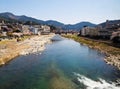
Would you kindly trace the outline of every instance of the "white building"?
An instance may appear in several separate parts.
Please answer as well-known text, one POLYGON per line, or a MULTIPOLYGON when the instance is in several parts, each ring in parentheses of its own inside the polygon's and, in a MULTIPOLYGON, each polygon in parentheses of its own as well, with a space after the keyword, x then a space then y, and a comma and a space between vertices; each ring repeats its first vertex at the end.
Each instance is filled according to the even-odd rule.
POLYGON ((82 28, 81 33, 82 36, 87 36, 89 33, 89 27, 85 26, 87 27, 82 28))
POLYGON ((30 29, 31 32, 36 35, 40 35, 40 34, 42 30, 40 25, 33 25, 35 26, 31 26, 30 29))
POLYGON ((7 32, 2 32, 2 36, 7 36, 7 32))
POLYGON ((40 27, 42 28, 42 30, 41 34, 49 34, 50 32, 50 26, 44 25, 40 27))
POLYGON ((117 36, 120 37, 120 28, 118 28, 118 30, 112 33, 112 35, 110 39, 112 40, 113 38, 117 36))
POLYGON ((90 37, 94 36, 98 36, 99 32, 99 29, 94 27, 86 27, 88 26, 84 27, 81 31, 81 35, 84 36, 92 36, 90 37))
POLYGON ((0 25, 4 25, 5 24, 3 20, 2 22, 1 20, 0 25))
POLYGON ((31 34, 30 31, 30 26, 28 25, 23 25, 22 28, 22 33, 25 35, 30 35, 31 34))
POLYGON ((38 28, 32 27, 30 27, 30 31, 33 32, 31 33, 37 35, 38 33, 38 28))

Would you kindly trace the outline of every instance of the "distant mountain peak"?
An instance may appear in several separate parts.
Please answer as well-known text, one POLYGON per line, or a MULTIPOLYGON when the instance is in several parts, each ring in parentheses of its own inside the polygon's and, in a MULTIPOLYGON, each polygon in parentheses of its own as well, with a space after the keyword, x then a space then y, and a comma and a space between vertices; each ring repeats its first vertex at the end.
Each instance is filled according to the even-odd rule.
POLYGON ((7 18, 14 19, 16 20, 17 19, 15 15, 9 12, 3 12, 5 13, 0 13, 0 16, 7 18))
POLYGON ((13 15, 15 14, 8 12, 2 12, 4 13, 0 13, 0 14, 4 14, 13 15))
POLYGON ((25 15, 21 15, 21 17, 28 17, 25 15))
POLYGON ((52 25, 53 25, 57 27, 61 27, 65 25, 64 24, 60 22, 53 20, 49 20, 45 21, 47 23, 45 24, 52 25))
POLYGON ((67 25, 63 23, 53 20, 49 20, 45 21, 36 19, 31 17, 29 17, 25 15, 18 16, 13 14, 9 12, 3 12, 5 13, 0 13, 0 17, 1 16, 5 18, 11 19, 24 22, 29 21, 30 21, 40 24, 53 25, 53 26, 61 28, 65 30, 70 30, 68 29, 73 30, 80 30, 84 25, 91 26, 93 26, 91 27, 95 26, 95 24, 85 21, 75 24, 67 24, 67 25))

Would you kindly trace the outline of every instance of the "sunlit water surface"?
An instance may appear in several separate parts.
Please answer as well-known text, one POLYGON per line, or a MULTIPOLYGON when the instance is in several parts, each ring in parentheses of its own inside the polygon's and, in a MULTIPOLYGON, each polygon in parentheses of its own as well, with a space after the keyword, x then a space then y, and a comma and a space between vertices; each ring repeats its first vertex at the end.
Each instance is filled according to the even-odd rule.
POLYGON ((120 89, 119 83, 120 79, 120 71, 119 71, 114 67, 106 64, 103 59, 104 59, 104 54, 101 53, 93 49, 88 48, 88 47, 81 44, 72 40, 66 39, 62 40, 53 42, 52 44, 46 45, 46 50, 40 54, 39 52, 35 54, 25 55, 27 56, 21 56, 16 58, 7 64, 1 67, 0 68, 0 89, 120 89))

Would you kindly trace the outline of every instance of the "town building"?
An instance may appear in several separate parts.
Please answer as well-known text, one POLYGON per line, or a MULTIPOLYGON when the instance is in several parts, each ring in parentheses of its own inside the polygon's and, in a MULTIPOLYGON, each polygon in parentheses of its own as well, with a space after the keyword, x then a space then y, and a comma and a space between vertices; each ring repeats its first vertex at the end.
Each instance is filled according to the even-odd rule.
POLYGON ((100 29, 99 31, 99 35, 100 37, 110 39, 113 33, 114 32, 118 31, 118 28, 120 28, 120 23, 119 22, 113 23, 111 21, 107 20, 106 23, 105 27, 100 29))
POLYGON ((88 26, 84 26, 81 31, 81 36, 88 36, 89 34, 89 27, 88 26))
POLYGON ((81 33, 82 36, 90 36, 91 37, 98 36, 99 29, 95 28, 97 27, 92 27, 84 26, 84 28, 82 28, 81 33))
POLYGON ((95 27, 89 27, 89 31, 88 35, 91 37, 93 37, 98 36, 99 32, 99 31, 100 30, 95 27))
POLYGON ((22 27, 22 31, 23 35, 31 35, 30 28, 30 26, 28 25, 23 25, 22 27))
POLYGON ((50 33, 50 26, 44 25, 41 26, 42 29, 41 34, 46 35, 50 33))
POLYGON ((35 25, 30 27, 30 32, 31 30, 32 34, 36 35, 40 35, 41 27, 40 25, 35 25))

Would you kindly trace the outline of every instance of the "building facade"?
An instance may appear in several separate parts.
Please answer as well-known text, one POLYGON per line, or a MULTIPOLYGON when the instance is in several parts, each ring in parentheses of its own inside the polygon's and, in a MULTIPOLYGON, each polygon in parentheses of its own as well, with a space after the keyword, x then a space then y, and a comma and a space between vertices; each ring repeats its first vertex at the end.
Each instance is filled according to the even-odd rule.
POLYGON ((42 30, 41 34, 46 34, 46 35, 50 33, 50 26, 44 25, 41 26, 42 30))
POLYGON ((83 36, 89 36, 93 37, 94 36, 98 36, 99 29, 98 29, 94 27, 84 27, 83 29, 82 27, 81 34, 83 36))
POLYGON ((28 25, 23 25, 22 28, 22 33, 25 35, 31 35, 30 28, 30 26, 28 25))

